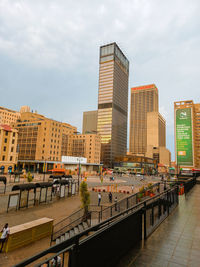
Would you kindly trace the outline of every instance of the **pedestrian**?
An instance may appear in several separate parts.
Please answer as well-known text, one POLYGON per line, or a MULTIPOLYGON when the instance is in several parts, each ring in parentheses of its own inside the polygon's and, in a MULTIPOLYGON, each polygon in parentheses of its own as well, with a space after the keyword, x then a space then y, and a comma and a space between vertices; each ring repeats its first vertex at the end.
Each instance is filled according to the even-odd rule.
POLYGON ((61 267, 61 257, 60 256, 56 256, 52 259, 51 264, 50 266, 53 267, 61 267))
POLYGON ((101 193, 99 191, 98 196, 98 206, 100 206, 101 200, 101 193))
POLYGON ((113 193, 109 192, 109 202, 112 203, 112 194, 113 193))
POLYGON ((3 249, 4 244, 8 238, 10 233, 10 230, 8 226, 8 224, 7 222, 1 231, 2 234, 0 238, 1 247, 0 252, 1 253, 3 249))
POLYGON ((116 195, 114 200, 115 204, 115 211, 117 211, 117 197, 116 195))
POLYGON ((134 191, 134 185, 131 186, 132 194, 134 191))

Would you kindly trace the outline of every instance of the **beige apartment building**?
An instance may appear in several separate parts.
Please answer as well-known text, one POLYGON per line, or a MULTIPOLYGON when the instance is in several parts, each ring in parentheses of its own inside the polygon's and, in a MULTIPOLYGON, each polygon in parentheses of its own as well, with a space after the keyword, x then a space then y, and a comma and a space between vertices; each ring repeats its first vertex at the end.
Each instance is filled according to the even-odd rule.
POLYGON ((113 166, 114 161, 115 157, 119 156, 126 155, 127 145, 127 123, 128 101, 128 89, 129 67, 129 61, 125 56, 116 43, 112 43, 100 47, 99 76, 98 106, 98 115, 97 130, 101 137, 101 160, 105 165, 110 167, 113 166))
POLYGON ((100 136, 96 134, 77 135, 77 128, 69 124, 56 121, 39 114, 30 112, 23 112, 21 115, 21 119, 14 125, 18 131, 19 159, 19 167, 28 169, 32 171, 38 171, 42 172, 44 167, 45 162, 47 165, 47 169, 53 167, 53 163, 61 162, 63 156, 69 156, 86 157, 88 163, 100 163, 100 136))
POLYGON ((91 111, 83 112, 83 121, 82 130, 82 134, 93 133, 97 133, 97 126, 98 112, 96 109, 95 111, 91 111))
POLYGON ((41 164, 37 166, 34 163, 38 162, 38 164, 44 162, 56 162, 61 161, 61 156, 67 154, 70 147, 68 141, 68 136, 73 133, 77 131, 77 128, 66 123, 62 123, 45 117, 45 116, 35 113, 27 112, 21 113, 21 119, 14 125, 18 131, 19 159, 19 163, 24 164, 22 165, 28 164, 32 165, 32 168, 42 168, 41 164))
POLYGON ((12 125, 14 123, 19 119, 20 119, 20 112, 15 111, 10 109, 4 108, 6 107, 0 107, 0 124, 12 125))
POLYGON ((68 151, 68 155, 70 156, 79 157, 83 157, 87 158, 87 163, 91 163, 100 164, 101 144, 101 138, 99 134, 73 134, 75 135, 70 135, 69 140, 70 145, 70 149, 68 151))
POLYGON ((134 87, 131 90, 131 94, 130 117, 130 130, 129 151, 133 154, 141 155, 145 155, 145 154, 147 150, 147 113, 150 112, 158 112, 158 90, 155 84, 151 84, 149 85, 134 87))
POLYGON ((181 168, 196 169, 200 169, 200 103, 195 104, 191 99, 186 101, 178 101, 174 103, 174 111, 175 133, 175 142, 176 162, 178 169, 181 168))
POLYGON ((2 124, 0 124, 0 173, 6 173, 10 171, 10 172, 15 170, 15 166, 17 163, 18 158, 17 147, 18 132, 16 129, 12 128, 8 125, 2 124))

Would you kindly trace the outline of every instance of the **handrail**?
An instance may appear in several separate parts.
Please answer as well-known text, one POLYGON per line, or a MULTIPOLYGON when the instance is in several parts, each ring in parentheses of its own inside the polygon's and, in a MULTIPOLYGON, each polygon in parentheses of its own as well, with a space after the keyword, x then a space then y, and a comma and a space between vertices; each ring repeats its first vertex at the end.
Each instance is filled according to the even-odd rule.
MULTIPOLYGON (((149 199, 145 200, 126 210, 107 219, 108 220, 103 221, 96 225, 92 226, 80 233, 68 239, 45 250, 27 259, 26 259, 18 264, 17 264, 12 267, 23 267, 44 256, 50 253, 56 253, 54 252, 61 254, 60 250, 61 251, 64 246, 66 249, 66 251, 69 250, 70 246, 73 246, 73 244, 78 244, 81 237, 86 235, 90 232, 96 231, 100 229, 118 218, 127 213, 127 217, 130 213, 129 212, 134 209, 136 211, 132 211, 135 212, 139 210, 135 208, 139 208, 141 205, 141 209, 144 207, 147 202, 160 197, 160 196, 165 195, 169 192, 171 192, 177 189, 177 186, 172 187, 174 188, 168 189, 149 199)), ((47 258, 46 261, 48 260, 47 258)))
MULTIPOLYGON (((51 237, 51 243, 54 239, 53 236, 57 233, 61 231, 62 233, 62 229, 63 229, 74 223, 79 220, 83 217, 83 215, 62 227, 61 229, 57 230, 54 233, 54 230, 58 225, 62 223, 66 220, 70 220, 74 215, 81 212, 82 211, 83 213, 83 209, 81 209, 70 215, 71 216, 66 217, 59 222, 53 226, 53 229, 51 237)), ((113 208, 115 208, 116 204, 119 205, 124 202, 134 197, 137 197, 138 192, 121 200, 114 204, 107 207, 101 205, 101 211, 91 211, 91 213, 92 213, 96 212, 100 214, 100 213, 104 213, 109 210, 113 208), (102 207, 105 207, 103 210, 102 207)), ((151 189, 155 187, 160 185, 160 182, 156 183, 151 185, 153 186, 147 187, 144 188, 146 189, 151 189)), ((92 205, 90 206, 94 206, 96 205, 92 205)))

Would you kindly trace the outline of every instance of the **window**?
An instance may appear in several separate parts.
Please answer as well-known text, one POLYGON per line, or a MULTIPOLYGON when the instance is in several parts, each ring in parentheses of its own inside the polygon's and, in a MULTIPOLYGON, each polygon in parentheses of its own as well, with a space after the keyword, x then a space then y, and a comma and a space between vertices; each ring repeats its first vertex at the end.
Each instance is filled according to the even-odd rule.
POLYGON ((15 137, 15 131, 13 134, 13 137, 15 137))
POLYGON ((14 147, 11 147, 11 152, 15 151, 14 150, 14 147))
POLYGON ((6 147, 5 145, 3 151, 6 151, 6 147))
POLYGON ((2 156, 2 161, 6 160, 5 159, 5 155, 2 156))
POLYGON ((10 160, 11 162, 13 157, 11 156, 10 156, 10 160))
POLYGON ((4 142, 7 143, 7 138, 6 139, 5 137, 4 142))
POLYGON ((8 131, 6 131, 5 135, 8 136, 8 131))
POLYGON ((14 138, 12 141, 12 144, 16 143, 15 142, 14 138))
POLYGON ((45 142, 45 138, 44 137, 43 142, 45 142))

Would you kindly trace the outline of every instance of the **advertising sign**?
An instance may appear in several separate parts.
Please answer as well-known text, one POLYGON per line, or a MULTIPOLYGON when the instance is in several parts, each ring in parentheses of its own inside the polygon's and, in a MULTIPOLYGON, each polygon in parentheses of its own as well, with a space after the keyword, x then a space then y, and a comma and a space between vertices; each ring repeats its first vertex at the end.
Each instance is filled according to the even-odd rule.
POLYGON ((193 166, 193 144, 192 117, 192 112, 191 108, 184 108, 182 109, 177 109, 176 112, 176 150, 177 164, 183 166, 193 166))

